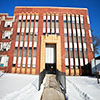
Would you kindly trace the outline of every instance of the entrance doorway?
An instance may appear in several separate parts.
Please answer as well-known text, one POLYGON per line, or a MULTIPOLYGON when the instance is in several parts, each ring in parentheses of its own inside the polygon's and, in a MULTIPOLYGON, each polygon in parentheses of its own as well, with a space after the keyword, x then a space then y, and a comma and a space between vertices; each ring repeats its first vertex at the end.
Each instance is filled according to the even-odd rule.
POLYGON ((45 65, 46 73, 49 74, 55 74, 56 72, 56 44, 46 44, 45 58, 45 65))

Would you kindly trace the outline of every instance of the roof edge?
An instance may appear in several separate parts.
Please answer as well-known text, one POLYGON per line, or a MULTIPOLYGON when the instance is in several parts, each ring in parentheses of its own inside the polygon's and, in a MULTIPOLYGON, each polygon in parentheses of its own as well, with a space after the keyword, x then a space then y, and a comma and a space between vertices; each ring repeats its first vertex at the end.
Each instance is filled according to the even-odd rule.
POLYGON ((67 9, 77 9, 82 10, 80 9, 87 10, 89 9, 85 8, 81 8, 69 7, 59 7, 47 6, 16 6, 15 9, 18 8, 54 8, 67 9))

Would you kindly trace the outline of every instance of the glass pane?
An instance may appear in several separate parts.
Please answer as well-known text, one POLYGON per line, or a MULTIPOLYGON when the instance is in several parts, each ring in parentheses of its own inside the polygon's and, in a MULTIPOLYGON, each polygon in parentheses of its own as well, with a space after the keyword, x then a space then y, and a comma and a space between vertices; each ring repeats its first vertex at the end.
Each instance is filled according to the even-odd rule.
POLYGON ((74 42, 78 43, 77 42, 77 37, 74 37, 74 42))
POLYGON ((25 21, 23 21, 22 26, 23 29, 25 26, 25 21))
POLYGON ((25 27, 29 28, 29 23, 31 22, 27 21, 27 26, 25 27))
POLYGON ((33 55, 33 57, 36 57, 36 48, 34 48, 33 55))
POLYGON ((29 48, 29 57, 31 57, 32 48, 29 48))
POLYGON ((27 47, 24 47, 24 57, 26 57, 27 51, 27 47))
POLYGON ((25 41, 28 41, 28 34, 26 34, 25 39, 25 41))
POLYGON ((38 28, 38 22, 35 23, 35 28, 38 28))
POLYGON ((17 42, 19 39, 19 35, 17 33, 16 40, 17 42))
POLYGON ((56 28, 59 28, 59 22, 56 22, 56 28))
POLYGON ((31 27, 32 29, 34 25, 34 21, 31 21, 31 27))
POLYGON ((68 22, 68 27, 71 28, 71 24, 72 23, 68 22))
POLYGON ((14 56, 17 56, 17 47, 15 47, 14 56))
POLYGON ((20 47, 19 52, 19 57, 23 56, 22 55, 22 47, 20 47))

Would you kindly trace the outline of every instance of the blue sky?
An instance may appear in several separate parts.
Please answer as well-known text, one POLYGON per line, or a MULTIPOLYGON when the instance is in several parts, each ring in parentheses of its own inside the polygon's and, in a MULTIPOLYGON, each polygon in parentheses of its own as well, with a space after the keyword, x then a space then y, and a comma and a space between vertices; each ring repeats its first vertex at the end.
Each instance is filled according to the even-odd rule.
POLYGON ((94 30, 95 35, 96 34, 100 34, 100 27, 99 22, 100 24, 100 17, 99 19, 100 13, 100 0, 0 0, 0 13, 9 13, 10 16, 12 16, 14 11, 14 7, 17 6, 52 6, 56 7, 54 6, 59 7, 75 7, 84 8, 88 8, 89 12, 90 19, 91 25, 91 29, 94 30))
POLYGON ((94 34, 100 35, 100 24, 99 26, 100 20, 100 0, 0 0, 0 13, 9 13, 10 16, 12 16, 14 11, 14 7, 17 6, 46 6, 61 7, 71 7, 84 8, 88 8, 89 12, 91 27, 92 30, 94 30, 94 34))

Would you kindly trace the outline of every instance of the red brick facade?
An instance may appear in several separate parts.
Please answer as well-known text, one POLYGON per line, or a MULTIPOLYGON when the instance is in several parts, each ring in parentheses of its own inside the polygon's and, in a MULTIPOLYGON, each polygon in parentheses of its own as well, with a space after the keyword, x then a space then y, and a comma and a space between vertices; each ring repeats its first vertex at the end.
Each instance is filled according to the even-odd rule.
MULTIPOLYGON (((91 73, 91 69, 86 68, 85 55, 84 51, 85 52, 83 43, 82 32, 82 26, 80 25, 82 47, 83 57, 83 62, 84 68, 82 69, 80 60, 79 43, 78 32, 77 30, 76 15, 79 15, 79 23, 81 23, 81 19, 80 16, 83 15, 84 23, 85 34, 87 50, 88 60, 88 67, 90 67, 90 63, 93 58, 93 53, 91 49, 92 37, 89 36, 90 24, 88 24, 87 19, 88 14, 88 10, 87 9, 75 8, 62 8, 44 7, 15 7, 14 14, 14 18, 12 17, 13 18, 9 18, 7 14, 0 14, 0 18, 3 16, 5 16, 5 20, 1 20, 0 29, 0 42, 10 42, 11 40, 11 46, 9 50, 7 51, 0 51, 0 55, 5 55, 9 56, 8 66, 6 67, 0 67, 0 70, 4 70, 6 72, 12 72, 19 73, 23 73, 23 66, 22 67, 23 62, 24 48, 25 37, 27 20, 26 20, 25 19, 25 23, 23 43, 22 50, 21 63, 20 67, 17 66, 18 62, 18 57, 20 45, 21 34, 19 35, 19 39, 18 43, 16 64, 15 67, 13 67, 13 61, 15 46, 17 31, 18 22, 20 14, 22 16, 21 20, 20 33, 21 33, 23 18, 24 14, 26 17, 26 19, 27 19, 27 16, 30 15, 30 19, 32 18, 33 13, 34 15, 34 25, 35 27, 36 18, 37 13, 39 17, 38 23, 38 27, 37 44, 36 61, 35 74, 39 74, 40 70, 40 59, 41 39, 41 35, 43 35, 43 17, 45 13, 47 18, 48 14, 50 15, 50 27, 52 27, 52 14, 54 14, 55 18, 55 28, 56 26, 56 13, 59 17, 59 34, 61 37, 61 64, 62 72, 66 72, 65 61, 65 45, 64 28, 64 22, 63 18, 64 14, 66 14, 67 21, 68 19, 68 15, 70 14, 71 19, 71 23, 72 23, 72 17, 74 14, 75 18, 75 25, 77 41, 78 58, 79 64, 79 75, 86 75, 91 73), (10 37, 10 39, 2 39, 3 30, 5 31, 11 30, 11 28, 13 28, 13 33, 10 37), (14 20, 12 23, 12 27, 9 28, 6 27, 5 29, 4 25, 6 20, 13 20, 14 19, 14 20), (20 72, 18 72, 18 68, 20 68, 20 72), (13 68, 15 68, 13 72, 12 69, 13 68)), ((30 35, 31 25, 31 21, 32 20, 30 20, 29 25, 28 39, 27 48, 25 71, 24 72, 26 74, 32 74, 33 53, 34 51, 34 37, 33 35, 32 44, 31 61, 30 68, 27 67, 28 62, 29 46, 30 35), (30 71, 31 72, 27 72, 28 68, 30 71)), ((69 30, 67 30, 68 35, 68 51, 69 55, 68 59, 69 65, 69 69, 67 69, 69 72, 70 73, 65 75, 69 75, 73 75, 73 74, 71 74, 71 64, 70 49, 69 30)), ((73 50, 73 60, 74 66, 73 70, 74 70, 74 75, 78 75, 77 74, 76 70, 75 53, 75 49, 74 49, 73 50)), ((73 48, 75 48, 74 45, 74 37, 73 28, 73 24, 71 24, 72 33, 72 42, 73 48)), ((35 34, 35 28, 34 26, 33 29, 33 34, 35 34)), ((50 28, 50 34, 52 34, 52 28, 50 28)), ((48 34, 47 32, 47 23, 46 25, 46 34, 48 34)), ((67 29, 68 29, 68 20, 67 22, 66 20, 67 25, 67 29)), ((56 27, 55 29, 55 35, 56 33, 56 27)), ((47 19, 46 20, 46 24, 47 22, 48 23, 47 19)))

